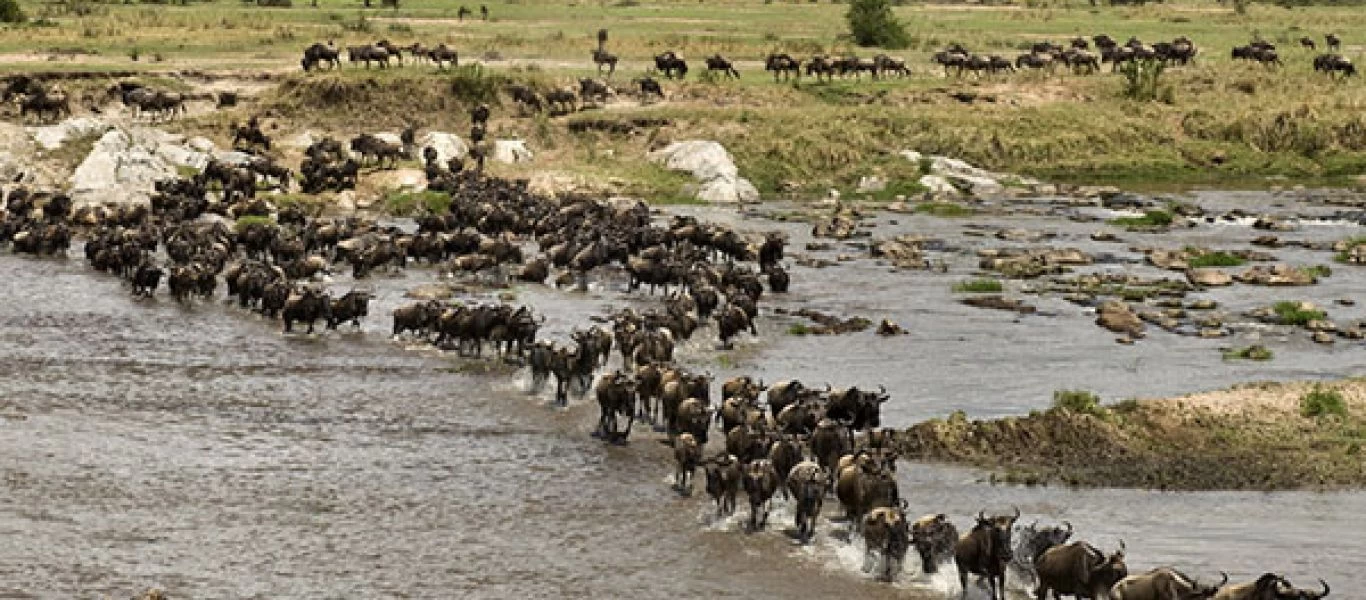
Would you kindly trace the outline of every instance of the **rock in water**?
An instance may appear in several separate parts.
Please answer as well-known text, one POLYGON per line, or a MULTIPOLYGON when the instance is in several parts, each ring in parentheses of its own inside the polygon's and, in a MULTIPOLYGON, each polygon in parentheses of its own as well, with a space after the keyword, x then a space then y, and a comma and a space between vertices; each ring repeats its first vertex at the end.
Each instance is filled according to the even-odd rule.
POLYGON ((750 181, 740 176, 732 158, 722 145, 714 141, 690 140, 672 143, 660 150, 650 153, 648 157, 650 161, 662 163, 666 168, 690 172, 700 183, 695 197, 706 202, 727 204, 759 202, 759 193, 750 181))
POLYGON ((1209 268, 1197 268, 1187 270, 1186 275, 1188 281, 1192 284, 1211 287, 1232 285, 1233 280, 1232 276, 1217 269, 1209 268))
POLYGON ((96 142, 91 152, 76 169, 71 178, 71 197, 77 206, 95 203, 113 202, 117 203, 146 202, 150 197, 155 181, 177 176, 177 170, 157 152, 160 141, 156 136, 137 131, 131 132, 115 129, 107 132, 96 142))
POLYGON ((1131 338, 1141 338, 1144 334, 1145 326, 1143 322, 1132 310, 1127 303, 1117 300, 1108 300, 1097 307, 1098 317, 1096 323, 1102 327, 1117 333, 1125 333, 1131 338))

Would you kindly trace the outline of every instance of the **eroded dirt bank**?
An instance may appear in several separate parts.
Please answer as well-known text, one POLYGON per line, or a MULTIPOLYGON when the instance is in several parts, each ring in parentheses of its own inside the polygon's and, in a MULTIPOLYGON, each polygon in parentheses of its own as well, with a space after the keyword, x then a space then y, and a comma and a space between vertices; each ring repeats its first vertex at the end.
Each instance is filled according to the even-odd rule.
POLYGON ((901 447, 910 458, 967 464, 992 470, 993 476, 1012 482, 1037 483, 1056 482, 1086 486, 1135 487, 1182 490, 1329 488, 1359 487, 1366 483, 1366 462, 1360 449, 1366 440, 1366 378, 1319 385, 1322 392, 1337 392, 1344 402, 1347 415, 1303 416, 1304 397, 1314 392, 1316 383, 1249 383, 1224 390, 1169 399, 1128 401, 1112 406, 1073 410, 1057 407, 1023 417, 969 421, 962 413, 917 424, 900 433, 901 447))

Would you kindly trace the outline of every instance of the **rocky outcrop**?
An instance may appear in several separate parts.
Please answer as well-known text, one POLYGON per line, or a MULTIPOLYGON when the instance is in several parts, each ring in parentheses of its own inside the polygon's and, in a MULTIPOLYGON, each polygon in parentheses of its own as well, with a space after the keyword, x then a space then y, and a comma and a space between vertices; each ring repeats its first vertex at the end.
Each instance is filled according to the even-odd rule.
POLYGON ((1197 268, 1186 270, 1186 276, 1188 281, 1195 285, 1210 287, 1226 286, 1233 284, 1233 277, 1226 273, 1217 269, 1209 268, 1197 268))
POLYGON ((1233 277, 1238 282, 1248 284, 1274 286, 1303 286, 1317 284, 1317 279, 1312 273, 1282 264, 1267 266, 1255 266, 1233 277))
MULTIPOLYGON (((463 158, 469 155, 469 146, 462 138, 454 134, 442 132, 429 132, 418 138, 418 146, 423 149, 430 148, 436 150, 438 163, 444 166, 453 158, 463 158)), ((420 152, 418 158, 422 158, 420 152)))
POLYGON ((1107 300, 1097 307, 1097 325, 1114 332, 1125 334, 1131 338, 1140 338, 1144 336, 1145 326, 1143 320, 1131 309, 1127 303, 1117 300, 1107 300))
POLYGON ((496 162, 510 164, 524 163, 531 162, 533 158, 533 154, 527 147, 525 141, 519 140, 495 140, 491 158, 496 162))
POLYGON ((694 197, 709 203, 720 204, 753 203, 759 201, 759 193, 752 183, 740 176, 731 156, 720 143, 712 141, 691 140, 672 143, 662 149, 650 153, 648 157, 652 162, 660 163, 668 169, 690 172, 699 183, 694 197))
POLYGON ((924 256, 922 248, 924 240, 914 236, 902 236, 894 239, 875 242, 870 247, 871 256, 879 258, 885 258, 898 268, 907 269, 925 269, 930 267, 929 261, 924 256))
POLYGON ((1002 182, 1008 180, 1021 185, 1036 186, 1041 183, 1031 179, 999 174, 974 166, 962 160, 941 156, 927 155, 911 150, 900 152, 904 158, 910 161, 920 163, 928 161, 928 173, 920 178, 919 183, 934 193, 947 193, 956 192, 976 196, 985 196, 998 195, 1006 191, 1006 186, 1002 182))
POLYGON ((102 120, 90 117, 77 117, 68 119, 56 124, 29 128, 30 133, 37 145, 46 150, 54 150, 73 140, 101 135, 111 127, 102 120))

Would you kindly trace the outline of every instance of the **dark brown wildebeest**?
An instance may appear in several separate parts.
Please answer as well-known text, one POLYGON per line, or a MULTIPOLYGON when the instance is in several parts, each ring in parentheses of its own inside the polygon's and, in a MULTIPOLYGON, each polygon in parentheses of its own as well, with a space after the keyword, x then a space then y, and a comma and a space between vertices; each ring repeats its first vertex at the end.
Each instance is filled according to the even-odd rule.
POLYGON ((880 559, 882 568, 878 576, 883 581, 892 581, 900 570, 910 544, 910 531, 903 505, 892 507, 880 507, 869 512, 861 521, 861 532, 865 542, 864 571, 871 571, 876 559, 880 559))
POLYGON ((607 76, 610 79, 615 72, 616 67, 619 60, 617 56, 601 48, 592 51, 592 60, 596 67, 598 74, 601 75, 603 68, 607 67, 608 71, 607 76))
POLYGON ((675 474, 674 487, 681 493, 690 493, 692 487, 691 483, 693 475, 701 460, 701 449, 696 440, 691 434, 683 433, 677 436, 674 441, 674 455, 677 469, 675 474))
POLYGON ((665 97, 662 88, 657 80, 648 76, 632 80, 639 90, 642 103, 648 100, 652 95, 657 97, 662 101, 665 97))
POLYGON ((1348 58, 1335 54, 1326 54, 1315 57, 1313 64, 1314 70, 1327 74, 1331 77, 1336 77, 1340 74, 1341 77, 1348 77, 1356 74, 1356 70, 1354 65, 1348 58))
POLYGON ((803 461, 794 466, 788 474, 786 482, 789 494, 796 500, 796 509, 794 519, 798 539, 804 543, 809 542, 815 533, 816 522, 820 513, 829 478, 825 470, 813 461, 803 461))
POLYGON ((45 121, 45 115, 50 115, 54 121, 71 115, 69 100, 66 94, 58 91, 48 92, 44 91, 22 97, 15 101, 19 104, 21 119, 33 112, 39 121, 45 121))
POLYGON ((1300 38, 1299 42, 1302 47, 1309 50, 1316 50, 1317 47, 1315 42, 1311 37, 1305 36, 1300 38))
POLYGON ((782 482, 777 470, 773 463, 765 458, 752 461, 744 466, 742 478, 743 487, 746 492, 750 507, 749 531, 758 531, 766 525, 769 512, 770 501, 782 482))
POLYGON ((1323 580, 1319 581, 1323 588, 1322 592, 1316 592, 1295 588, 1289 581, 1277 574, 1268 572, 1263 574, 1256 581, 1222 587, 1213 597, 1213 600, 1316 600, 1329 596, 1330 588, 1323 580))
POLYGON ((448 47, 445 43, 438 44, 438 46, 427 51, 427 57, 439 68, 444 68, 442 64, 448 64, 451 66, 458 66, 458 54, 456 50, 448 47))
POLYGON ((301 64, 305 72, 321 65, 321 63, 328 63, 331 68, 340 68, 339 51, 330 44, 314 43, 305 49, 301 64))
POLYGON ((773 73, 774 81, 777 82, 780 77, 785 81, 790 77, 799 79, 801 72, 801 62, 786 53, 770 53, 765 60, 765 70, 773 73))
POLYGON ((926 574, 933 574, 937 572, 940 564, 946 563, 954 558, 955 547, 959 539, 958 531, 945 514, 925 515, 912 524, 911 530, 912 536, 911 540, 921 558, 922 572, 926 574))
POLYGON ((1330 52, 1336 52, 1340 51, 1340 38, 1334 33, 1325 34, 1325 37, 1327 48, 1330 52))
POLYGON ((1047 600, 1049 592, 1056 598, 1066 595, 1072 595, 1081 598, 1103 598, 1116 583, 1129 575, 1124 560, 1124 543, 1120 541, 1120 549, 1108 557, 1087 542, 1076 542, 1047 549, 1035 559, 1034 563, 1039 582, 1035 597, 1047 600))
POLYGON ((362 46, 348 47, 348 61, 354 63, 359 62, 363 62, 366 68, 370 68, 372 62, 377 63, 380 68, 385 68, 389 67, 390 53, 384 48, 372 45, 362 46))
POLYGON ((663 73, 667 79, 672 79, 676 77, 682 79, 687 75, 688 69, 687 63, 682 56, 672 51, 668 51, 661 54, 654 56, 655 69, 663 73))
POLYGON ((724 454, 709 459, 703 463, 707 481, 706 490, 717 506, 717 516, 728 516, 734 513, 736 500, 742 476, 740 464, 736 457, 724 454))
POLYGON ((955 549, 955 561, 958 570, 962 597, 966 598, 968 574, 973 574, 987 579, 991 600, 1005 600, 1006 566, 1012 557, 1011 538, 1012 529, 1021 512, 1016 507, 1014 516, 995 516, 987 519, 983 511, 977 514, 975 527, 957 542, 955 549))
POLYGON ((1212 586, 1202 585, 1194 579, 1171 567, 1161 567, 1143 574, 1129 576, 1114 585, 1110 591, 1111 600, 1206 600, 1213 597, 1228 581, 1227 573, 1221 573, 1223 578, 1221 582, 1212 586))
POLYGON ((731 62, 719 54, 715 54, 705 59, 706 68, 709 73, 713 73, 719 71, 728 78, 740 79, 740 74, 733 66, 731 62))
POLYGON ((636 399, 635 394, 635 383, 630 376, 619 371, 601 378, 597 384, 595 393, 600 409, 600 415, 596 435, 611 443, 624 443, 629 436, 634 420, 636 399), (626 416, 627 422, 624 432, 619 429, 618 416, 626 416))
POLYGON ((579 96, 581 101, 585 103, 591 102, 600 103, 605 103, 612 92, 611 88, 607 84, 593 79, 584 78, 579 80, 579 96))

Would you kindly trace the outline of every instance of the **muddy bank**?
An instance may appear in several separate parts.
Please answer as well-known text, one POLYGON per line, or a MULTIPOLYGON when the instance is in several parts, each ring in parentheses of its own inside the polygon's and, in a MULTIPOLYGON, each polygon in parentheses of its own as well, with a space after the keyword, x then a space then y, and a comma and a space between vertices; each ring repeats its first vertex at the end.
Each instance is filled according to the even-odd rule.
POLYGON ((1191 490, 1265 490, 1355 488, 1366 485, 1366 461, 1361 453, 1366 434, 1366 379, 1352 379, 1321 386, 1321 390, 1336 391, 1345 403, 1346 416, 1304 416, 1304 398, 1316 388, 1310 383, 1251 383, 1216 392, 1159 400, 1125 401, 1111 406, 1073 405, 1032 412, 1029 416, 970 421, 961 413, 920 423, 899 433, 904 454, 914 459, 953 462, 992 470, 992 479, 1016 483, 1191 490))

